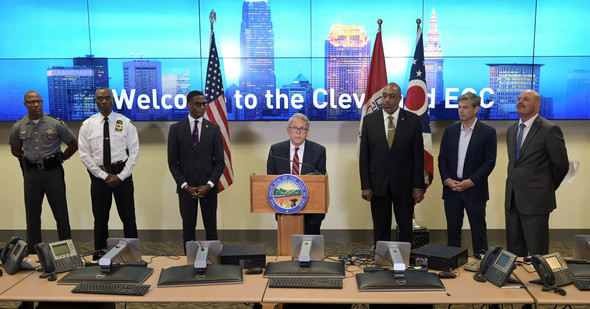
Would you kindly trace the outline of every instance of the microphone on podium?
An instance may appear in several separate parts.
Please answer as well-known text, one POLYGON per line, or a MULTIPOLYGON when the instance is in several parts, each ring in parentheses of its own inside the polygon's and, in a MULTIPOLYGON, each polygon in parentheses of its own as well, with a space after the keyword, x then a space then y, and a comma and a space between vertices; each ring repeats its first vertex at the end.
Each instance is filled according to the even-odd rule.
MULTIPOLYGON (((305 166, 307 166, 313 169, 314 171, 314 172, 306 174, 307 175, 324 175, 324 174, 320 172, 313 166, 307 163, 301 162, 297 162, 305 166)), ((274 155, 272 149, 269 153, 269 155, 270 157, 286 161, 293 163, 295 163, 294 161, 288 158, 287 158, 274 155)))

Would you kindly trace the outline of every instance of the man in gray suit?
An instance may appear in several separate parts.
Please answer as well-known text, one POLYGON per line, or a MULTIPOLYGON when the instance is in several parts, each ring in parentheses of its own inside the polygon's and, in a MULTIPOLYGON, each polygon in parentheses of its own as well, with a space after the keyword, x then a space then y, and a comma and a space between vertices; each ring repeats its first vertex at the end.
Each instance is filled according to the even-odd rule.
POLYGON ((187 96, 187 104, 190 112, 188 117, 170 126, 168 141, 168 163, 170 171, 177 184, 177 191, 179 198, 180 211, 183 223, 183 244, 191 240, 196 240, 195 230, 196 226, 198 205, 200 200, 201 212, 207 240, 218 240, 216 221, 217 199, 217 189, 216 185, 225 167, 222 135, 219 126, 203 118, 207 104, 204 95, 198 91, 191 91, 187 96))
POLYGON ((568 172, 569 162, 561 128, 538 115, 541 104, 541 96, 533 90, 524 90, 518 98, 516 110, 520 117, 519 121, 510 125, 507 132, 508 170, 505 193, 505 210, 507 250, 519 256, 545 254, 549 253, 549 215, 556 207, 556 199, 555 192, 568 172))

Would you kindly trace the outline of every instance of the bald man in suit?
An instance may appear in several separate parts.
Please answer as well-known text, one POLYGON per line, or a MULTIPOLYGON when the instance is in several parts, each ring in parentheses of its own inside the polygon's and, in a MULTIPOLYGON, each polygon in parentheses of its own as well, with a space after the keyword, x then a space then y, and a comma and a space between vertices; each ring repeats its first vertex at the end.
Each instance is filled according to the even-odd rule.
POLYGON ((569 162, 563 134, 560 127, 545 119, 538 114, 541 106, 541 96, 533 90, 525 90, 519 96, 516 108, 521 120, 510 125, 507 132, 508 171, 506 183, 505 206, 507 250, 519 256, 536 255, 549 253, 549 215, 556 207, 556 199, 555 192, 568 172, 569 162))
POLYGON ((391 240, 392 207, 399 230, 398 240, 406 242, 412 242, 412 219, 415 204, 423 200, 425 191, 424 174, 424 161, 422 129, 419 116, 399 108, 399 104, 401 100, 401 89, 396 83, 390 83, 384 88, 382 98, 382 109, 365 116, 362 122, 359 162, 362 196, 363 200, 370 201, 375 243, 380 240, 387 241, 391 240))

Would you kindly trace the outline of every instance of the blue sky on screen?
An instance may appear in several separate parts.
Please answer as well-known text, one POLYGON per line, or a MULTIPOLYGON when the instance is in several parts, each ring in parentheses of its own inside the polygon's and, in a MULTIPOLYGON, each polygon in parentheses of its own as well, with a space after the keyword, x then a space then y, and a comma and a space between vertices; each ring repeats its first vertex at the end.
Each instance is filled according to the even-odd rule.
MULTIPOLYGON (((384 19, 382 31, 389 80, 401 83, 404 90, 408 80, 409 58, 413 53, 417 18, 422 18, 425 36, 428 30, 432 8, 436 10, 440 43, 445 61, 445 87, 482 89, 489 86, 489 68, 486 63, 530 63, 534 52, 537 63, 542 63, 540 93, 554 98, 556 117, 566 118, 565 93, 567 74, 576 69, 590 70, 590 53, 585 24, 590 18, 590 11, 574 0, 533 0, 521 1, 499 0, 477 0, 466 2, 438 0, 359 1, 355 0, 332 1, 324 0, 302 1, 270 0, 275 42, 275 69, 277 87, 290 83, 300 73, 308 77, 314 88, 324 88, 324 44, 332 25, 363 25, 372 45, 377 31, 376 19, 384 19), (535 16, 537 24, 535 40, 535 16)), ((97 57, 108 57, 112 88, 123 88, 122 62, 140 57, 162 61, 162 74, 179 74, 190 68, 192 89, 202 89, 205 62, 195 58, 208 56, 209 32, 208 14, 213 8, 217 14, 215 26, 217 43, 224 67, 226 88, 239 80, 240 28, 243 0, 147 0, 141 1, 97 0, 77 1, 1 1, 0 11, 4 12, 0 27, 0 62, 3 68, 0 74, 0 91, 10 83, 20 84, 24 91, 36 88, 43 97, 47 95, 46 69, 52 66, 71 66, 71 59, 92 53, 97 57)))

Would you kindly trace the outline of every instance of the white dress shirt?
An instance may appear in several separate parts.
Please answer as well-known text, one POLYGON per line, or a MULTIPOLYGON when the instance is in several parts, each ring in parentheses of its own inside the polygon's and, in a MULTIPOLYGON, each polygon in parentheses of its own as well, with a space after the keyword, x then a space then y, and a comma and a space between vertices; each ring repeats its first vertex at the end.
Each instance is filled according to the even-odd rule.
MULTIPOLYGON (((139 149, 139 143, 137 131, 135 126, 130 119, 117 113, 111 112, 108 117, 111 154, 111 161, 113 164, 121 161, 126 161, 124 169, 117 175, 122 181, 129 177, 138 159, 139 149)), ((98 166, 103 166, 103 146, 104 116, 98 113, 85 120, 80 129, 78 142, 80 158, 88 170, 97 178, 105 179, 109 175, 98 166)))
MULTIPOLYGON (((525 122, 524 121, 525 127, 523 130, 521 145, 519 146, 523 146, 522 145, 526 139, 526 137, 532 125, 539 114, 538 113, 535 115, 525 122)), ((516 135, 518 138, 518 134, 520 129, 520 124, 524 123, 519 118, 519 125, 517 126, 517 130, 516 135)))
POLYGON ((458 152, 457 173, 457 178, 463 178, 463 172, 466 154, 468 147, 475 125, 477 121, 477 117, 469 128, 465 129, 464 128, 463 124, 461 124, 460 129, 460 134, 458 146, 458 152))

